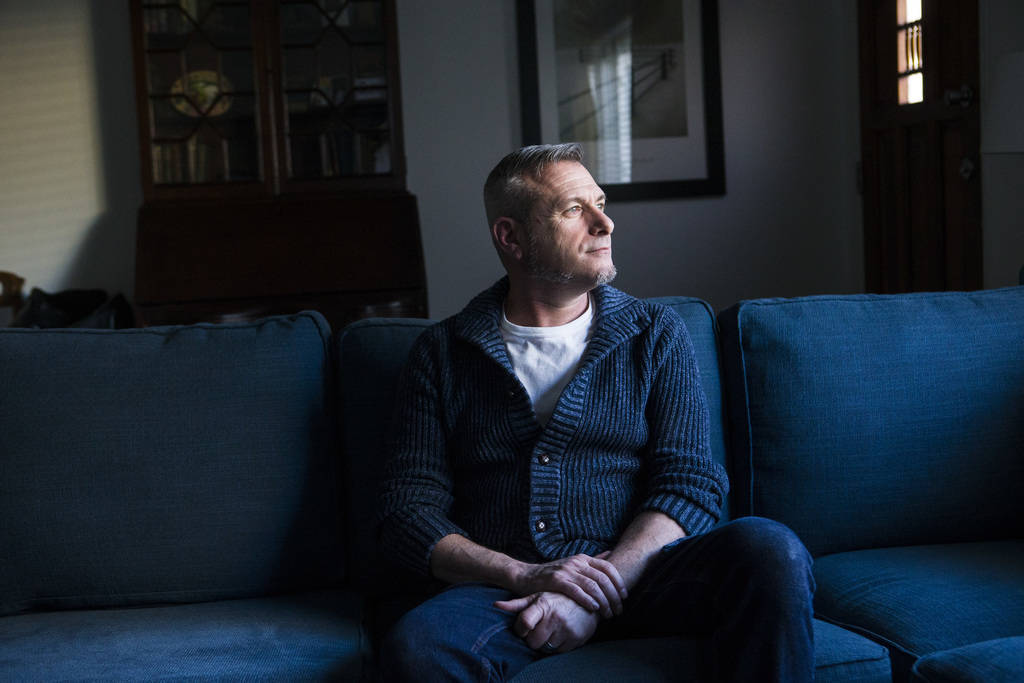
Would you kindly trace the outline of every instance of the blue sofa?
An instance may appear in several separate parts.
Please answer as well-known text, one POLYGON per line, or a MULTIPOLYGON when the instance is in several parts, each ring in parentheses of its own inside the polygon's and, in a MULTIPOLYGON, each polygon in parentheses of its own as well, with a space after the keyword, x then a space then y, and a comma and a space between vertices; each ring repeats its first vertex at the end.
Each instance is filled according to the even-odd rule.
MULTIPOLYGON (((247 323, 125 330, 0 330, 0 680, 132 680, 164 678, 220 680, 369 680, 376 637, 400 608, 412 584, 379 555, 374 538, 375 495, 397 376, 409 347, 428 321, 387 318, 361 321, 333 335, 319 314, 307 313, 247 323)), ((1024 463, 1024 287, 968 293, 745 301, 717 316, 699 299, 662 298, 685 319, 693 339, 712 413, 714 455, 728 466, 733 482, 728 514, 778 518, 799 533, 816 558, 816 668, 818 681, 1024 681, 1024 463)), ((609 680, 692 680, 704 645, 694 639, 662 638, 590 643, 579 651, 542 660, 518 674, 516 681, 609 680)))

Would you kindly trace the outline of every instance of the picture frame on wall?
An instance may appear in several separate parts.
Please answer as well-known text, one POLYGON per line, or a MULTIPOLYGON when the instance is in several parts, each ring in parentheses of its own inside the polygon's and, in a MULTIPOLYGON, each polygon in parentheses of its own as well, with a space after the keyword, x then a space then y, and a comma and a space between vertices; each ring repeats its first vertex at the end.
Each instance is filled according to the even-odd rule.
POLYGON ((578 142, 583 146, 585 163, 610 200, 631 200, 724 195, 725 181, 717 0, 517 0, 522 132, 524 144, 578 142))

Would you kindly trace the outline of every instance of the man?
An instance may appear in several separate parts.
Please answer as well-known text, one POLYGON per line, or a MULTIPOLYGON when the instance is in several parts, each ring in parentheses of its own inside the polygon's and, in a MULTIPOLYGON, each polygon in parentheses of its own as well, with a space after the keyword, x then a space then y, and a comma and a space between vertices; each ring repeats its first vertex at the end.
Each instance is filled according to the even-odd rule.
POLYGON ((668 309, 640 301, 606 285, 616 274, 610 246, 614 225, 605 212, 605 196, 583 165, 578 144, 528 147, 504 157, 487 178, 484 195, 491 236, 508 276, 475 298, 462 312, 429 329, 415 344, 401 384, 393 447, 382 497, 381 539, 386 550, 412 569, 451 585, 405 615, 385 639, 381 659, 386 680, 504 680, 540 657, 573 650, 592 638, 675 634, 708 637, 707 675, 715 680, 796 682, 813 678, 810 557, 785 526, 750 517, 714 528, 728 487, 725 471, 710 458, 707 406, 685 324, 668 309))

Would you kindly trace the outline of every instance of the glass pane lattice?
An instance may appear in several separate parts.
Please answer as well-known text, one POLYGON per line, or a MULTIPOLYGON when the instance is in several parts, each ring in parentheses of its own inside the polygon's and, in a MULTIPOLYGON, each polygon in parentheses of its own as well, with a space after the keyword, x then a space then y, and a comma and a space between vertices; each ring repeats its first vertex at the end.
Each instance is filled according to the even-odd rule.
POLYGON ((921 0, 897 0, 897 61, 898 83, 898 100, 901 105, 924 102, 923 16, 921 0))
POLYGON ((388 174, 391 170, 391 160, 385 36, 381 0, 324 0, 284 1, 281 5, 282 78, 286 116, 287 173, 290 179, 305 180, 357 175, 388 174))
POLYGON ((151 116, 153 179, 156 185, 237 182, 261 180, 261 171, 249 2, 204 0, 179 0, 175 2, 143 2, 144 35, 148 96, 151 116))

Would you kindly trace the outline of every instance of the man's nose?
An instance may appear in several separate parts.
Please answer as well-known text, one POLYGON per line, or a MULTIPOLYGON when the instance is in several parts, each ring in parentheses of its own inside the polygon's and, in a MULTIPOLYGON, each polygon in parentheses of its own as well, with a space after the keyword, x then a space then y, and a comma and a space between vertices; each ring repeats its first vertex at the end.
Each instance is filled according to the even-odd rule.
POLYGON ((590 232, 594 234, 602 234, 606 233, 611 234, 614 229, 614 223, 608 215, 602 211, 594 209, 593 213, 593 217, 590 224, 590 232))

